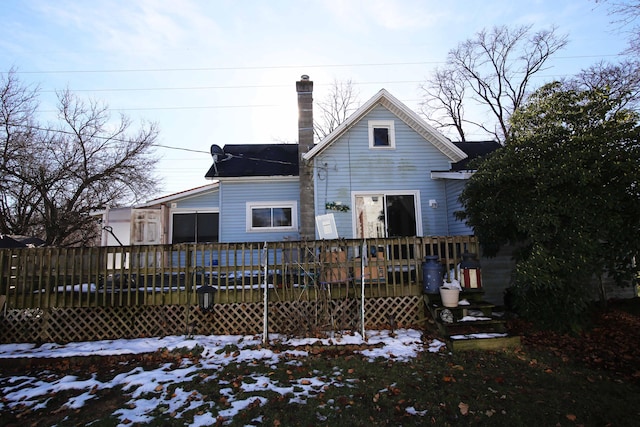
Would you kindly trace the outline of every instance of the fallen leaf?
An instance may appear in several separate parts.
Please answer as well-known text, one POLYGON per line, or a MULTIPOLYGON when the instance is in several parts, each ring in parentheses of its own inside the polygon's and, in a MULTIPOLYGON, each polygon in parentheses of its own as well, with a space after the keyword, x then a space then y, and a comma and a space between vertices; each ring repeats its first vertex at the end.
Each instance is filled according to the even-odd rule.
POLYGON ((462 416, 467 415, 469 411, 469 405, 465 403, 461 402, 460 402, 458 406, 458 407, 462 416))
POLYGON ((576 420, 576 415, 572 414, 567 414, 566 417, 568 420, 575 422, 576 420))

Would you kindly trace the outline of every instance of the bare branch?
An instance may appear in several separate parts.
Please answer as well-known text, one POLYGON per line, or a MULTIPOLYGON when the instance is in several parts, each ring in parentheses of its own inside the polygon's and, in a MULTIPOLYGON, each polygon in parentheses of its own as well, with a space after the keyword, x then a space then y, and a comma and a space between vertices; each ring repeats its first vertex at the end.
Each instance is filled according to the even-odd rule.
POLYGON ((351 113, 357 109, 359 103, 358 98, 358 93, 354 89, 354 84, 352 80, 342 81, 334 80, 329 93, 322 101, 316 103, 315 107, 319 112, 319 119, 314 122, 314 132, 316 139, 321 140, 331 133, 342 123, 348 118, 351 113))
MULTIPOLYGON (((450 51, 445 68, 426 83, 425 91, 427 97, 436 97, 440 112, 444 112, 446 121, 436 119, 438 123, 455 128, 464 141, 464 133, 457 129, 464 123, 475 123, 463 117, 464 109, 455 107, 474 100, 495 119, 495 127, 491 132, 497 140, 504 141, 508 133, 508 118, 523 102, 527 96, 532 76, 542 70, 544 65, 551 56, 567 44, 567 37, 558 35, 555 28, 533 32, 531 26, 523 26, 512 28, 505 26, 498 26, 489 31, 483 30, 476 34, 475 38, 466 40, 450 51), (456 86, 456 91, 444 90, 456 86)), ((480 124, 480 129, 489 130, 491 126, 480 124)))
POLYGON ((33 116, 34 108, 28 108, 35 99, 16 80, 4 79, 0 91, 11 96, 0 97, 0 111, 7 112, 2 119, 4 151, 11 154, 0 165, 0 216, 0 231, 9 234, 30 234, 43 238, 48 244, 61 245, 88 244, 97 231, 90 214, 93 210, 132 202, 155 191, 156 181, 153 172, 157 160, 152 154, 158 131, 156 124, 144 124, 137 131, 133 130, 131 120, 123 115, 113 120, 107 106, 95 101, 83 101, 67 90, 59 93, 59 124, 55 127, 38 125, 33 116))

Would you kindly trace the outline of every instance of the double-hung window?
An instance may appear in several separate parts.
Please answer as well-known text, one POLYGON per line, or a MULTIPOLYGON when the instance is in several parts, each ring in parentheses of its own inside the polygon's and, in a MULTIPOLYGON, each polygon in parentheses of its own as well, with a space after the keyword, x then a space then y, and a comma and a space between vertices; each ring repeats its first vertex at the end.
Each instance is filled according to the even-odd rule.
POLYGON ((368 122, 369 146, 370 149, 395 149, 395 129, 393 120, 372 120, 368 122))
POLYGON ((295 200, 285 202, 247 202, 247 231, 293 231, 297 230, 297 213, 295 200))

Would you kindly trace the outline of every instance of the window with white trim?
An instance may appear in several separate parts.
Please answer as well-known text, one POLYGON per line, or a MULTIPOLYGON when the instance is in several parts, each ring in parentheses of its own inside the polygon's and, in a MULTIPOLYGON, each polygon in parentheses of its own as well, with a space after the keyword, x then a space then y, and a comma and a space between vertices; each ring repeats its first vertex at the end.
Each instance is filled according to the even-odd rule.
POLYGON ((247 202, 247 231, 293 231, 297 230, 297 205, 295 201, 289 201, 285 202, 247 202))
POLYGON ((374 149, 391 149, 395 148, 395 135, 394 120, 368 120, 369 140, 369 148, 374 149))

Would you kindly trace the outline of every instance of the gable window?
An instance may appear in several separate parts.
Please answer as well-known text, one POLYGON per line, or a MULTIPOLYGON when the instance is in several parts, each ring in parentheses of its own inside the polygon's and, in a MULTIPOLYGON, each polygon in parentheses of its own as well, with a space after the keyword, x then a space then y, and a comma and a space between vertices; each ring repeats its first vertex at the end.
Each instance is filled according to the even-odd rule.
POLYGON ((394 120, 372 120, 368 122, 369 136, 369 148, 374 149, 391 149, 395 148, 395 135, 394 120))
POLYGON ((263 202, 247 203, 247 231, 288 231, 297 230, 297 219, 296 202, 263 202))
POLYGON ((215 212, 186 212, 184 213, 173 213, 172 218, 172 243, 192 243, 215 242, 219 242, 219 213, 215 212))

